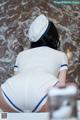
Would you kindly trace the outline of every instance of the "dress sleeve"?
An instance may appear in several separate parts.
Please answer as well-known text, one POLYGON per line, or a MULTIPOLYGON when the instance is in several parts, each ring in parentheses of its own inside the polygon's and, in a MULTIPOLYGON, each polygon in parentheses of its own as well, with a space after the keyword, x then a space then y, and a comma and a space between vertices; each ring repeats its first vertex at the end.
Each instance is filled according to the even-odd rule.
POLYGON ((18 55, 16 59, 16 62, 14 66, 14 72, 19 72, 19 65, 20 59, 20 55, 18 55))
POLYGON ((68 68, 68 59, 65 53, 63 53, 62 56, 60 67, 60 71, 63 70, 67 70, 68 68))

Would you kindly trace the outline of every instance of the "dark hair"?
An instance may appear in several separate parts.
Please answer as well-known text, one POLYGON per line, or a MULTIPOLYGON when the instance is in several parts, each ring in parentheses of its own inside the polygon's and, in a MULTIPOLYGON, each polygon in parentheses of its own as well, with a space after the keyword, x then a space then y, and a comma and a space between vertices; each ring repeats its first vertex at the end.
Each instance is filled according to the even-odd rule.
POLYGON ((37 42, 31 42, 31 48, 43 46, 47 46, 53 48, 54 49, 58 49, 60 45, 59 37, 58 32, 55 26, 52 21, 50 21, 47 29, 45 32, 37 42))

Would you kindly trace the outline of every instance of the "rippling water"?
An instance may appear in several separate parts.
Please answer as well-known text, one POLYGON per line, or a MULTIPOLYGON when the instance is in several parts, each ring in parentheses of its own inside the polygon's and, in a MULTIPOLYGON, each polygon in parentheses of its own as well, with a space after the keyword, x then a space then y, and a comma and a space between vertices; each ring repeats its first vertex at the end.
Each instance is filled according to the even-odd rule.
POLYGON ((35 0, 0 0, 0 84, 4 82, 7 78, 13 75, 13 68, 17 54, 24 49, 29 46, 29 42, 27 36, 27 32, 30 24, 35 18, 37 16, 42 13, 43 13, 51 19, 54 23, 58 29, 60 36, 61 45, 60 50, 64 51, 67 55, 69 60, 69 69, 67 77, 67 80, 72 81, 76 81, 79 86, 80 84, 80 42, 80 5, 64 5, 52 4, 54 3, 50 0, 39 0, 41 1, 35 0))

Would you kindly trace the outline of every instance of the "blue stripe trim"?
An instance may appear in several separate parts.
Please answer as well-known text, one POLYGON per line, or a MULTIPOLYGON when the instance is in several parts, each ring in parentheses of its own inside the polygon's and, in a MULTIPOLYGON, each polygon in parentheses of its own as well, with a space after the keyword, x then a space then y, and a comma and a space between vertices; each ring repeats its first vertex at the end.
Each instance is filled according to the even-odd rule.
POLYGON ((9 98, 5 93, 4 90, 3 92, 5 96, 11 104, 12 106, 13 104, 13 108, 14 107, 21 112, 23 112, 23 110, 22 110, 15 105, 9 98))
POLYGON ((44 33, 39 39, 43 38, 45 35, 47 38, 48 35, 47 34, 51 26, 50 22, 49 21, 48 26, 45 32, 44 33))
POLYGON ((43 35, 47 37, 48 35, 47 34, 51 26, 51 23, 49 21, 48 26, 44 34, 43 35))
POLYGON ((18 67, 16 64, 14 67, 18 67))
MULTIPOLYGON (((32 111, 33 112, 35 112, 40 105, 43 101, 48 95, 46 94, 40 101, 32 111)), ((59 81, 54 85, 52 86, 56 86, 56 85, 59 81)))
POLYGON ((37 105, 33 110, 32 112, 35 112, 36 110, 43 101, 47 96, 47 94, 46 94, 37 105))
POLYGON ((66 64, 64 64, 59 67, 64 67, 64 66, 68 67, 68 65, 66 64))

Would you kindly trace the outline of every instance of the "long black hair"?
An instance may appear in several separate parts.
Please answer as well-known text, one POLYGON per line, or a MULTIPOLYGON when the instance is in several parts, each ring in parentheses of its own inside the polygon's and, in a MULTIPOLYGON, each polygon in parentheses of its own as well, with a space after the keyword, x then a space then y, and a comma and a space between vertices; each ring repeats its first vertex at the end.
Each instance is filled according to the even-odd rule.
POLYGON ((49 24, 47 30, 45 32, 37 42, 31 42, 31 48, 33 48, 42 46, 46 46, 50 47, 54 49, 58 49, 60 45, 59 36, 58 32, 55 26, 52 21, 49 21, 49 24))

